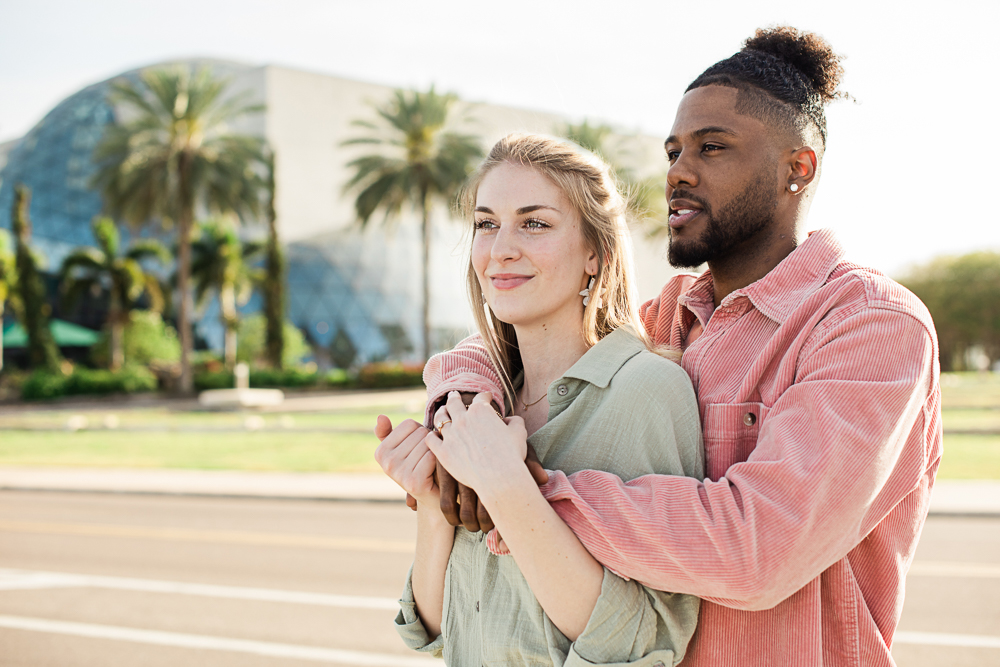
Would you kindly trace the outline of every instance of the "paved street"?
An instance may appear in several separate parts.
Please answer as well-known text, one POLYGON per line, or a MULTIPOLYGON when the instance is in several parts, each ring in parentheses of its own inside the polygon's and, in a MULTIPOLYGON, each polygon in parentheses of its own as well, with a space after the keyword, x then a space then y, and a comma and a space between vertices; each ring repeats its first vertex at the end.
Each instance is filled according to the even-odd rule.
MULTIPOLYGON (((412 517, 402 504, 0 491, 0 664, 7 666, 206 665, 289 666, 313 663, 398 666, 440 664, 407 651, 391 627, 396 598, 410 562, 414 537, 412 517)), ((909 584, 901 631, 894 652, 901 667, 1000 665, 1000 518, 933 516, 928 522, 909 584)))

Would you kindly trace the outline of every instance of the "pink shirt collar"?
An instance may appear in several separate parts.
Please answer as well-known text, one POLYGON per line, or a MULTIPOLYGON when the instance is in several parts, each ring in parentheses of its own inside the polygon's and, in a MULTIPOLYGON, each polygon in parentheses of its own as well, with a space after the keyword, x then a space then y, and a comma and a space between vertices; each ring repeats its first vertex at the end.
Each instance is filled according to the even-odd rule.
MULTIPOLYGON (((780 324, 807 298, 825 284, 830 275, 843 258, 843 249, 830 229, 822 229, 810 233, 805 241, 800 245, 763 278, 728 295, 719 306, 727 304, 742 296, 747 298, 765 316, 780 324)), ((686 307, 705 325, 714 310, 714 283, 710 271, 705 271, 677 301, 686 307)))

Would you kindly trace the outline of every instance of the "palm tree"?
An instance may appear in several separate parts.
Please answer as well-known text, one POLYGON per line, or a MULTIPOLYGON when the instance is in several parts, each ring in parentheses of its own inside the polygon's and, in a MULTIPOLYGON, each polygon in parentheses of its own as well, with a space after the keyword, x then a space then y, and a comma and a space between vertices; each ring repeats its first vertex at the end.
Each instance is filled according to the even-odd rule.
POLYGON ((96 247, 79 247, 66 256, 58 274, 65 304, 72 305, 85 293, 105 289, 109 292, 107 323, 110 334, 110 369, 119 370, 124 363, 124 328, 128 324, 131 311, 138 307, 139 300, 144 294, 148 296, 151 310, 159 312, 163 309, 163 294, 159 279, 153 274, 144 270, 141 262, 154 259, 168 265, 172 257, 166 247, 158 241, 150 239, 134 241, 124 253, 120 254, 120 234, 113 220, 106 217, 96 217, 92 222, 92 230, 97 243, 96 247))
POLYGON ((656 174, 642 178, 638 177, 635 172, 624 164, 628 152, 622 148, 620 142, 616 145, 613 141, 615 134, 612 128, 605 124, 591 124, 585 119, 581 124, 567 124, 561 127, 557 133, 599 156, 608 163, 620 185, 625 191, 629 211, 632 217, 643 222, 650 237, 666 233, 669 228, 663 223, 669 212, 666 205, 664 186, 666 179, 665 174, 656 174))
POLYGON ((482 152, 478 138, 446 129, 458 98, 453 94, 437 94, 432 86, 428 92, 396 90, 385 104, 375 107, 377 121, 355 120, 352 124, 367 131, 366 135, 345 141, 342 145, 370 145, 376 152, 358 157, 346 165, 355 172, 344 187, 345 192, 356 191, 355 208, 358 220, 364 227, 377 211, 382 211, 384 223, 400 214, 405 204, 412 207, 421 215, 422 263, 422 327, 424 360, 430 356, 429 288, 429 251, 432 231, 430 213, 436 203, 450 204, 482 152))
POLYGON ((251 268, 249 261, 264 248, 261 244, 243 244, 232 225, 218 220, 211 220, 198 225, 192 245, 191 275, 198 307, 203 307, 211 293, 218 294, 221 320, 225 331, 224 356, 226 367, 231 370, 235 365, 237 351, 238 307, 248 301, 255 283, 260 281, 259 272, 251 268))
POLYGON ((268 231, 265 266, 266 275, 261 286, 264 304, 263 309, 266 325, 266 336, 265 355, 268 365, 276 369, 282 369, 285 343, 284 330, 285 308, 285 257, 279 242, 275 208, 275 157, 273 151, 269 151, 267 155, 265 217, 268 224, 268 231))
POLYGON ((261 111, 263 107, 244 104, 244 95, 222 99, 228 82, 214 77, 209 70, 178 67, 143 71, 138 84, 124 80, 114 83, 108 100, 131 107, 135 117, 110 125, 94 154, 99 167, 94 182, 102 191, 108 212, 135 224, 157 218, 168 226, 176 226, 178 254, 177 287, 179 293, 178 326, 181 348, 180 391, 188 393, 194 389, 191 362, 192 340, 189 285, 191 256, 190 241, 196 207, 216 213, 255 216, 259 213, 263 183, 263 142, 260 138, 230 133, 227 124, 242 115, 261 111))
MULTIPOLYGON (((16 259, 10 234, 5 230, 0 230, 0 371, 3 367, 3 356, 2 324, 5 307, 8 299, 14 300, 17 287, 16 274, 16 259)), ((15 311, 19 310, 15 305, 15 311)))
POLYGON ((45 287, 39 269, 39 261, 30 245, 32 226, 29 214, 31 191, 27 186, 18 183, 15 187, 15 194, 12 212, 12 223, 15 239, 15 263, 17 278, 16 303, 19 317, 27 335, 27 353, 29 366, 36 368, 40 367, 51 372, 61 372, 63 359, 52 334, 49 323, 51 307, 47 300, 45 287))

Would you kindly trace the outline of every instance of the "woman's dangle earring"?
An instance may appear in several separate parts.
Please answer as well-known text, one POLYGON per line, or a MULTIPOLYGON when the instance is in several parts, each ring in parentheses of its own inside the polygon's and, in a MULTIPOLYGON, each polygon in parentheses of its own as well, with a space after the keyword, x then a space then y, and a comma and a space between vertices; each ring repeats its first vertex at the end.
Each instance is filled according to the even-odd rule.
MULTIPOLYGON (((591 277, 588 287, 580 292, 579 295, 583 296, 583 305, 587 306, 590 301, 595 280, 595 277, 591 277)), ((596 298, 596 304, 598 309, 603 307, 602 297, 606 290, 602 288, 598 290, 596 294, 592 295, 596 298)))

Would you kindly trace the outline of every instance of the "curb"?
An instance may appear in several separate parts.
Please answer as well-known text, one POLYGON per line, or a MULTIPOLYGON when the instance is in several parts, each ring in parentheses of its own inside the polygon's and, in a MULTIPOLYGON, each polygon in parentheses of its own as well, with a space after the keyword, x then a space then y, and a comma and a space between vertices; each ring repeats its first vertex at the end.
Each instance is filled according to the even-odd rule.
MULTIPOLYGON (((406 495, 391 479, 379 473, 310 473, 126 469, 74 468, 22 467, 0 467, 0 491, 97 493, 250 499, 377 502, 402 502, 406 495)), ((940 480, 934 486, 929 511, 930 516, 955 517, 1000 517, 1000 480, 940 480)))

